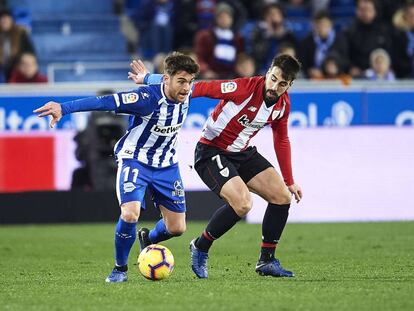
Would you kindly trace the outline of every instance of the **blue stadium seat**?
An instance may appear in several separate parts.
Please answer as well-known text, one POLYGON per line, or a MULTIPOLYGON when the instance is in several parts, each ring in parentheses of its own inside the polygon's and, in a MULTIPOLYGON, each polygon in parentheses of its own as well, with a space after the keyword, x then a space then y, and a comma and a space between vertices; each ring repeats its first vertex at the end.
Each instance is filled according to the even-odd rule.
POLYGON ((310 19, 306 18, 290 18, 286 20, 286 27, 293 32, 298 39, 303 39, 311 30, 312 32, 312 24, 310 19))
POLYGON ((75 33, 67 35, 63 35, 59 33, 33 33, 32 38, 36 46, 36 49, 39 54, 44 56, 50 54, 76 53, 99 52, 106 53, 104 52, 125 53, 126 49, 126 44, 124 38, 117 33, 75 33))
POLYGON ((33 19, 32 24, 33 33, 59 33, 63 31, 69 31, 73 33, 78 32, 119 32, 120 26, 119 18, 113 15, 102 15, 98 17, 90 16, 86 16, 88 17, 74 15, 70 15, 63 18, 61 18, 54 16, 49 17, 37 18, 33 19))
POLYGON ((11 8, 20 7, 25 8, 32 12, 33 16, 47 16, 61 14, 64 16, 75 14, 82 14, 86 15, 93 14, 111 14, 112 10, 113 1, 111 0, 64 0, 9 0, 8 3, 11 8))
MULTIPOLYGON (((93 69, 95 70, 88 70, 81 74, 77 73, 73 70, 60 70, 56 71, 55 76, 55 82, 68 82, 91 81, 122 81, 127 82, 127 67, 124 69, 102 70, 93 69)), ((133 87, 132 83, 130 87, 133 87)))
POLYGON ((355 14, 355 1, 353 0, 332 0, 330 1, 329 10, 330 14, 334 19, 337 18, 344 18, 348 17, 349 18, 354 16, 355 14))

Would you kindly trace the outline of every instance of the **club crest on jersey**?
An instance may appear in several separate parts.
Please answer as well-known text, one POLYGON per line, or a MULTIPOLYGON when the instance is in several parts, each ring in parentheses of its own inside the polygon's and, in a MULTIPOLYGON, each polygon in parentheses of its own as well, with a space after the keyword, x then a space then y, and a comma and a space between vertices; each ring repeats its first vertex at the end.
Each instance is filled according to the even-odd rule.
POLYGON ((282 117, 284 114, 285 109, 286 105, 286 103, 287 102, 283 101, 283 106, 281 110, 274 110, 272 113, 272 120, 278 119, 282 118, 282 117))
POLYGON ((131 92, 133 93, 128 93, 122 94, 122 102, 125 104, 131 104, 137 102, 139 98, 139 95, 137 93, 131 92))
POLYGON ((221 92, 224 93, 231 93, 235 91, 236 91, 237 87, 237 83, 235 82, 225 82, 221 83, 221 92))
POLYGON ((229 168, 227 167, 223 168, 225 169, 220 170, 220 174, 224 177, 227 178, 229 175, 229 168))

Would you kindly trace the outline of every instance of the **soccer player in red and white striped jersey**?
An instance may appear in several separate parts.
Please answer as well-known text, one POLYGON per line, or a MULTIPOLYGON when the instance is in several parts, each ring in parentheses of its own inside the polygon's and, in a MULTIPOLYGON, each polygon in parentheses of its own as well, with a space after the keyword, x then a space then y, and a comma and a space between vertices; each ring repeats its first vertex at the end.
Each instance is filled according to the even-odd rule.
MULTIPOLYGON (((255 269, 261 275, 269 275, 279 277, 293 277, 294 273, 284 269, 275 257, 275 250, 287 221, 291 201, 292 193, 298 203, 302 197, 302 190, 294 181, 292 172, 290 143, 288 135, 288 118, 290 110, 290 100, 287 92, 300 69, 300 63, 293 57, 286 55, 276 56, 265 76, 222 81, 195 82, 192 97, 207 97, 221 99, 204 126, 201 139, 197 145, 195 155, 195 169, 201 178, 209 188, 228 203, 214 213, 202 235, 190 243, 193 271, 200 278, 208 278, 207 259, 212 243, 233 227, 237 222, 249 212, 252 207, 252 200, 250 192, 256 193, 268 202, 262 225, 262 240, 260 256, 255 269), (250 139, 262 128, 269 124, 273 132, 274 147, 283 178, 279 174, 268 160, 259 154, 255 147, 249 146, 250 139)), ((139 73, 139 66, 134 65, 133 70, 139 73)))

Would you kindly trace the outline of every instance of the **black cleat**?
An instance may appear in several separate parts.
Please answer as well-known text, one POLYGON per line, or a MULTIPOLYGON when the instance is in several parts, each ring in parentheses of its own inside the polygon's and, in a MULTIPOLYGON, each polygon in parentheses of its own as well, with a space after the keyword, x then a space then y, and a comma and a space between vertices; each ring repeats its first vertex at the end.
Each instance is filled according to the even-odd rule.
POLYGON ((152 244, 149 237, 149 229, 145 228, 140 228, 138 232, 138 238, 140 243, 141 249, 142 250, 146 247, 152 244))

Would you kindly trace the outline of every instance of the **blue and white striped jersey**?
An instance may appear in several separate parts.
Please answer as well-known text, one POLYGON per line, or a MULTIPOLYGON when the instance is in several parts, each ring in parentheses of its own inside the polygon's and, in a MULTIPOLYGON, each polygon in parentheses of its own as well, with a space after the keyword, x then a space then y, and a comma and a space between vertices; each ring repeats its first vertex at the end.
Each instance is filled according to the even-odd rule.
POLYGON ((115 110, 118 113, 125 113, 130 115, 129 123, 129 127, 126 133, 117 143, 114 148, 115 156, 119 159, 121 158, 136 159, 140 162, 156 168, 167 167, 177 163, 177 159, 178 133, 187 115, 191 91, 184 103, 178 103, 167 99, 163 91, 163 84, 152 84, 154 85, 142 86, 131 92, 118 93, 113 95, 117 106, 115 110))

